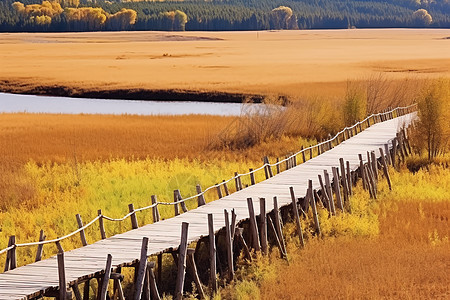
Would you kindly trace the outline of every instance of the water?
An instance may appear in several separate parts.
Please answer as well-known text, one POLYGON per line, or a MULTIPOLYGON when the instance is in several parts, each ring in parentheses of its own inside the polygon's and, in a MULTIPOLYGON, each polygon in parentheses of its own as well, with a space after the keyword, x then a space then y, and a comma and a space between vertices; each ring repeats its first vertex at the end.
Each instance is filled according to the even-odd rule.
POLYGON ((240 116, 243 112, 248 113, 252 111, 263 111, 265 107, 264 104, 219 103, 205 102, 197 102, 179 101, 175 102, 161 101, 112 100, 60 97, 25 95, 0 93, 0 112, 7 113, 15 113, 19 112, 34 113, 76 114, 108 114, 119 115, 123 114, 138 115, 173 115, 196 114, 228 116, 240 116))

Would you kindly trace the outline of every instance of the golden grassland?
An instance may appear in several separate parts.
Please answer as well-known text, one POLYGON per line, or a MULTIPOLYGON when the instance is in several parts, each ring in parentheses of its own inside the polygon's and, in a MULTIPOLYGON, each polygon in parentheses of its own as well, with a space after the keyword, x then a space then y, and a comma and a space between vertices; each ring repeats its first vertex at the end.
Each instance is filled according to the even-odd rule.
POLYGON ((6 80, 20 92, 38 88, 42 85, 50 86, 54 85, 86 90, 139 89, 212 91, 253 93, 262 94, 279 93, 292 96, 316 94, 330 96, 343 95, 348 78, 355 79, 379 73, 388 74, 394 78, 400 79, 411 75, 418 78, 446 77, 450 74, 449 29, 357 29, 353 30, 322 30, 239 32, 181 32, 177 33, 153 32, 42 33, 0 33, 0 81, 6 80))
MULTIPOLYGON (((19 243, 37 240, 40 229, 44 229, 48 239, 64 235, 76 229, 75 214, 79 212, 85 222, 95 218, 98 209, 102 209, 104 214, 117 218, 128 213, 127 205, 132 202, 137 208, 149 205, 151 195, 156 195, 160 201, 173 202, 173 190, 180 189, 183 197, 195 194, 195 185, 199 183, 205 188, 232 177, 235 172, 246 173, 248 169, 260 166, 264 155, 276 156, 296 150, 311 143, 304 139, 286 136, 243 150, 215 149, 209 145, 226 136, 239 120, 230 117, 196 116, 165 117, 80 115, 18 114, 0 114, 0 167, 2 174, 0 178, 0 248, 5 248, 9 235, 16 235, 19 243)), ((107 223, 106 227, 108 236, 131 229, 128 220, 122 223, 107 223)), ((19 265, 31 262, 35 248, 19 249, 19 265)), ((61 243, 66 251, 82 245, 76 236, 61 243)), ((174 215, 173 206, 161 206, 160 211, 163 219, 174 215)), ((100 238, 98 228, 87 229, 88 240, 92 242, 100 238)), ((141 224, 152 223, 151 210, 138 215, 141 224)), ((44 256, 57 252, 53 246, 44 247, 44 256)), ((217 198, 216 192, 212 191, 206 195, 208 202, 217 198)), ((196 199, 188 203, 189 208, 195 207, 196 199)), ((249 178, 243 178, 243 184, 249 184, 249 178)), ((234 190, 234 183, 229 183, 230 191, 234 190)), ((261 179, 264 175, 260 172, 257 179, 261 179)))
MULTIPOLYGON (((390 171, 394 191, 389 191, 385 182, 380 182, 378 200, 370 200, 360 183, 356 189, 356 195, 350 199, 354 213, 343 215, 336 220, 334 225, 327 224, 328 220, 322 213, 320 220, 325 232, 323 239, 313 237, 307 232, 307 244, 304 250, 298 250, 298 242, 296 238, 290 238, 288 251, 289 255, 289 266, 285 261, 278 259, 276 250, 267 258, 261 258, 257 264, 240 272, 241 280, 223 290, 217 298, 226 299, 304 299, 317 298, 324 299, 339 298, 375 299, 384 298, 395 299, 432 298, 447 299, 450 295, 450 279, 448 275, 450 255, 450 176, 447 157, 443 164, 422 169, 414 174, 403 167, 400 172, 390 171)), ((291 226, 287 226, 286 233, 290 237, 291 226)))

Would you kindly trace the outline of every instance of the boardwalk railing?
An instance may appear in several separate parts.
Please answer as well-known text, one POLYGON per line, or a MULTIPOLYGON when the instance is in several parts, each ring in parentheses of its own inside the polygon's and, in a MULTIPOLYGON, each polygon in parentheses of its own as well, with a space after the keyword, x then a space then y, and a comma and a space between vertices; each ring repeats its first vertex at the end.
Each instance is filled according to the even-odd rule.
MULTIPOLYGON (((297 158, 301 155, 303 162, 306 161, 306 155, 309 151, 309 157, 313 158, 313 152, 316 151, 318 155, 330 149, 374 124, 407 114, 416 110, 417 103, 404 107, 400 107, 371 115, 349 127, 346 127, 327 140, 321 142, 301 150, 282 159, 277 159, 277 163, 270 163, 267 157, 264 158, 264 164, 258 168, 252 169, 246 173, 235 173, 235 176, 218 184, 209 187, 202 191, 200 186, 197 184, 197 194, 182 199, 178 189, 174 193, 174 202, 161 202, 156 200, 156 196, 152 195, 152 204, 148 206, 136 209, 130 203, 129 208, 129 213, 121 218, 113 218, 105 215, 99 210, 98 215, 85 225, 81 222, 81 217, 77 214, 78 229, 64 236, 49 240, 45 240, 42 230, 40 241, 25 243, 15 243, 15 236, 11 236, 8 246, 0 251, 0 255, 7 252, 7 264, 5 267, 5 271, 16 268, 15 262, 12 264, 9 263, 13 258, 16 259, 16 255, 15 250, 20 247, 39 246, 38 249, 42 255, 42 246, 46 244, 55 243, 59 246, 59 242, 80 233, 83 241, 84 231, 98 221, 101 233, 102 239, 106 238, 103 221, 105 220, 117 222, 123 221, 131 217, 133 229, 137 228, 136 212, 153 209, 153 221, 158 222, 160 218, 158 209, 158 205, 173 205, 175 208, 175 215, 179 215, 179 204, 184 212, 188 211, 184 202, 197 198, 199 206, 206 204, 204 196, 208 191, 216 189, 220 199, 222 194, 221 187, 223 186, 228 196, 228 190, 227 183, 234 180, 237 191, 242 189, 241 177, 246 176, 250 176, 250 180, 252 185, 256 183, 255 178, 255 173, 264 169, 266 179, 273 177, 272 168, 274 166, 279 174, 280 166, 284 163, 287 169, 297 165, 297 158)), ((41 260, 40 255, 37 255, 36 261, 41 260)), ((83 245, 87 244, 84 241, 83 245)))

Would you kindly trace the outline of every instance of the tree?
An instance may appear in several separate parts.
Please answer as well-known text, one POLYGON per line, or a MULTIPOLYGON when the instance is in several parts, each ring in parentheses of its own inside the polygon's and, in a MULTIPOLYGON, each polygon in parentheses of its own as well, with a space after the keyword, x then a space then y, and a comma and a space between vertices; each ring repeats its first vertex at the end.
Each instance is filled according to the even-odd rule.
POLYGON ((175 30, 181 31, 185 31, 185 24, 186 24, 188 19, 186 13, 183 12, 179 10, 176 10, 175 13, 175 30))
POLYGON ((183 12, 179 10, 174 10, 176 11, 170 11, 162 13, 160 14, 163 18, 163 23, 166 25, 163 25, 164 29, 172 31, 174 30, 179 31, 184 31, 185 29, 185 25, 187 22, 187 15, 183 12))
POLYGON ((137 12, 131 9, 127 9, 123 8, 118 12, 109 16, 107 22, 107 28, 113 30, 124 30, 129 29, 130 25, 132 25, 136 23, 137 17, 137 12))
POLYGON ((427 10, 423 9, 417 9, 413 14, 414 23, 418 26, 429 26, 432 22, 432 17, 428 12, 427 10))
POLYGON ((289 21, 290 19, 293 15, 292 9, 288 7, 284 6, 279 6, 271 11, 271 20, 274 28, 277 29, 289 29, 289 21))
POLYGON ((448 80, 439 80, 431 84, 426 88, 425 88, 421 98, 418 102, 418 112, 419 120, 416 127, 418 138, 416 139, 419 144, 418 146, 427 150, 428 154, 428 159, 431 161, 441 152, 445 151, 449 138, 450 131, 448 119, 450 113, 449 84, 448 80))

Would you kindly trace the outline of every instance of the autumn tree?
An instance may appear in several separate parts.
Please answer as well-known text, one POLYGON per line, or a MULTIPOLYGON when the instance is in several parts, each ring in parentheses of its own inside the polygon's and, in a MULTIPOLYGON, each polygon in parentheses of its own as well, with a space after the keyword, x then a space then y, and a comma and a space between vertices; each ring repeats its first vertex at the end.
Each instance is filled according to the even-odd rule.
POLYGON ((292 26, 290 21, 293 16, 293 13, 291 8, 284 6, 279 6, 271 11, 270 18, 274 28, 277 29, 290 29, 292 26))
POLYGON ((58 2, 54 1, 44 1, 40 4, 35 4, 25 5, 20 2, 14 2, 12 5, 15 10, 20 14, 22 18, 26 19, 38 25, 46 25, 51 23, 53 17, 62 14, 63 10, 58 2))
POLYGON ((124 30, 129 29, 129 27, 135 23, 137 19, 137 14, 135 10, 122 8, 119 12, 116 13, 109 16, 107 20, 107 28, 113 30, 124 30))
POLYGON ((428 12, 427 10, 423 9, 418 9, 413 13, 413 17, 414 21, 417 26, 429 26, 432 22, 432 17, 428 12))
POLYGON ((183 12, 179 10, 174 10, 176 11, 170 11, 162 13, 160 14, 163 18, 165 25, 165 29, 172 31, 174 30, 179 31, 184 31, 185 29, 185 25, 187 22, 187 15, 183 12))
POLYGON ((109 15, 101 8, 84 7, 80 8, 66 8, 64 12, 66 18, 71 27, 75 30, 101 30, 106 21, 109 15))

